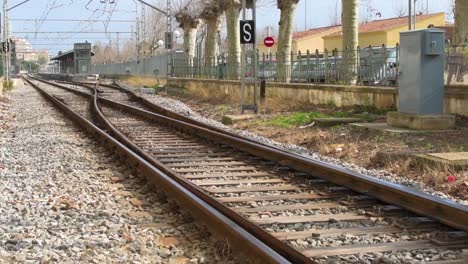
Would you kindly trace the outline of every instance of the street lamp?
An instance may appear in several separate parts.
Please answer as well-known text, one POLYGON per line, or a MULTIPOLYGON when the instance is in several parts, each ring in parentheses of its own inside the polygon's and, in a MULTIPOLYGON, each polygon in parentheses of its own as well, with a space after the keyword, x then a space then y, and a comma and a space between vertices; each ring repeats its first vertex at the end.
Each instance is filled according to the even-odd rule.
POLYGON ((174 31, 175 41, 175 49, 177 50, 178 39, 181 35, 180 31, 177 29, 174 31))
POLYGON ((164 45, 164 41, 160 39, 160 40, 157 41, 157 48, 158 48, 164 45))

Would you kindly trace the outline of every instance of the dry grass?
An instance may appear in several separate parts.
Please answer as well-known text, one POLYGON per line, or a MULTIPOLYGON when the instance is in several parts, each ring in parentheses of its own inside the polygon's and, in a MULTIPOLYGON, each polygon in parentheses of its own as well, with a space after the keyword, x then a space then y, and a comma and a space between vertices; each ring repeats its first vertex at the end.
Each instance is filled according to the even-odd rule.
POLYGON ((154 87, 159 85, 163 85, 165 84, 165 80, 157 79, 159 78, 150 77, 146 77, 128 76, 130 77, 125 77, 121 80, 125 83, 131 86, 142 87, 154 87))
MULTIPOLYGON (((374 132, 351 129, 347 127, 329 128, 314 128, 308 129, 268 127, 258 127, 254 125, 241 125, 236 127, 246 129, 281 142, 296 144, 300 145, 324 155, 336 158, 370 169, 383 169, 391 173, 410 179, 415 180, 444 193, 450 194, 460 199, 468 200, 468 170, 457 170, 451 166, 441 165, 437 165, 412 158, 406 158, 389 161, 377 161, 376 156, 377 152, 383 150, 406 151, 412 149, 406 144, 405 140, 416 141, 410 137, 409 139, 405 138, 380 135, 374 132), (455 176, 456 182, 448 182, 446 178, 450 175, 455 176)), ((417 146, 418 150, 427 150, 436 148, 442 146, 433 146, 437 142, 429 143, 431 140, 426 138, 421 142, 424 142, 424 146, 417 146)), ((454 144, 445 144, 445 148, 451 147, 454 148, 454 144)))

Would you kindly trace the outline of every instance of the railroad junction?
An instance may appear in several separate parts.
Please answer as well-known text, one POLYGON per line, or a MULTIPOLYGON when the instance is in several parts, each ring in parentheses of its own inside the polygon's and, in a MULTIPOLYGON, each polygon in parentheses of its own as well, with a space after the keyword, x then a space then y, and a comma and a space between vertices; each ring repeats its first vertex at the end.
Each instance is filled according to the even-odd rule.
POLYGON ((108 82, 80 83, 46 80, 37 76, 24 76, 13 92, 9 103, 15 115, 2 133, 2 171, 4 194, 2 204, 7 205, 4 223, 17 223, 5 225, 3 255, 5 260, 20 261, 47 259, 60 262, 68 259, 76 261, 161 261, 171 263, 236 262, 241 252, 249 252, 248 257, 251 262, 321 262, 334 263, 360 261, 425 261, 429 263, 462 263, 466 260, 467 230, 466 205, 433 196, 410 187, 394 184, 290 152, 279 146, 275 146, 217 128, 169 110, 127 86, 108 82), (56 162, 50 163, 47 156, 33 153, 50 153, 56 162))
MULTIPOLYGON (((12 3, 3 0, 2 71, 0 101, 0 263, 167 263, 171 264, 234 263, 309 263, 468 264, 468 52, 468 0, 455 0, 451 6, 453 20, 427 0, 424 12, 417 9, 415 0, 408 1, 408 14, 389 15, 385 2, 349 0, 341 2, 342 24, 311 28, 307 21, 310 1, 249 1, 180 0, 176 1, 133 1, 134 6, 119 0, 49 2, 40 20, 16 17, 16 8, 32 7, 17 13, 27 14, 42 4, 31 0, 12 3), (304 12, 305 31, 296 28, 295 8, 304 12), (76 17, 78 9, 90 15, 87 19, 76 17), (368 12, 365 21, 360 21, 359 11, 368 12), (62 18, 50 18, 58 10, 63 11, 62 18)), ((338 14, 338 2, 333 8, 326 1, 314 3, 313 12, 328 8, 338 14)))

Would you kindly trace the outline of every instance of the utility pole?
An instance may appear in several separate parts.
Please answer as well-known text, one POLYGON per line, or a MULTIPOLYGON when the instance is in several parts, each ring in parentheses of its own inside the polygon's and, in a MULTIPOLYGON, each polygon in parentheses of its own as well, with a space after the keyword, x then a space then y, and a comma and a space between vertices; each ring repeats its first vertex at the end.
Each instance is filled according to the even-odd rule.
POLYGON ((167 9, 166 14, 167 22, 167 31, 171 37, 170 42, 171 40, 170 48, 171 46, 170 54, 168 60, 170 60, 166 62, 166 76, 168 77, 173 76, 173 72, 174 68, 173 66, 174 62, 174 56, 173 52, 174 48, 174 43, 172 37, 172 21, 171 12, 172 14, 171 5, 171 1, 167 0, 167 9))
POLYGON ((4 27, 3 32, 3 37, 4 43, 7 43, 8 48, 4 53, 4 76, 6 81, 10 80, 9 72, 10 74, 10 58, 9 45, 10 45, 9 41, 9 37, 8 30, 9 32, 8 17, 8 2, 9 1, 5 0, 3 2, 3 19, 4 19, 3 23, 4 27))
POLYGON ((305 17, 304 19, 305 25, 304 29, 306 32, 307 28, 307 1, 304 1, 305 6, 304 11, 305 9, 305 17))
POLYGON ((116 47, 117 59, 121 58, 120 57, 120 47, 119 38, 119 34, 117 31, 116 36, 116 47))
POLYGON ((3 33, 3 39, 5 43, 8 43, 8 48, 3 57, 4 57, 4 75, 6 80, 9 81, 10 79, 10 70, 11 56, 10 49, 9 30, 9 26, 8 11, 9 11, 26 3, 30 1, 31 0, 25 0, 17 4, 10 8, 8 8, 8 0, 4 0, 3 3, 3 20, 4 18, 3 24, 4 28, 3 33))
POLYGON ((408 28, 409 30, 413 30, 414 29, 413 27, 414 23, 413 18, 413 11, 414 7, 413 4, 413 0, 408 0, 408 28))
MULTIPOLYGON (((144 44, 146 40, 146 14, 145 5, 142 5, 142 9, 141 11, 142 13, 141 17, 142 23, 142 34, 141 32, 142 39, 142 43, 144 44)), ((144 45, 143 48, 143 52, 145 53, 144 49, 144 45)))
POLYGON ((173 62, 173 54, 172 56, 173 50, 173 46, 174 46, 172 34, 172 19, 171 12, 172 14, 171 7, 171 0, 167 0, 167 8, 165 12, 161 9, 149 3, 144 0, 135 0, 137 1, 165 15, 166 15, 167 21, 166 19, 167 25, 167 32, 166 32, 170 37, 170 39, 166 39, 166 41, 170 40, 170 55, 168 60, 170 60, 166 63, 167 67, 167 76, 170 76, 170 70, 172 66, 173 62))

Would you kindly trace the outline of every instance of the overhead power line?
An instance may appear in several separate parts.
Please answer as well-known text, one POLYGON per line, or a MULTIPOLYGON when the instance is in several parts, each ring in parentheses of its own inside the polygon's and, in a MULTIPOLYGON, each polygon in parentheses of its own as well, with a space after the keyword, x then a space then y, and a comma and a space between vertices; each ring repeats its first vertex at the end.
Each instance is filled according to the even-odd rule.
MULTIPOLYGON (((100 38, 95 38, 79 37, 67 38, 69 37, 57 38, 49 38, 45 37, 41 38, 26 38, 28 37, 24 38, 28 40, 28 41, 43 40, 69 40, 73 39, 80 40, 108 40, 117 39, 115 38, 104 38, 106 37, 100 38)), ((119 37, 120 40, 129 40, 134 38, 129 38, 119 37)))
MULTIPOLYGON (((59 46, 72 45, 76 43, 74 43, 35 43, 30 45, 35 46, 59 46)), ((18 44, 16 45, 22 46, 26 45, 24 44, 18 44)))
POLYGON ((107 22, 126 23, 135 23, 135 20, 112 20, 92 19, 46 19, 42 20, 39 18, 18 18, 14 19, 9 19, 12 21, 37 21, 56 22, 107 22))
POLYGON ((63 34, 118 34, 116 33, 123 34, 130 34, 135 32, 127 31, 120 31, 116 32, 106 31, 16 31, 11 33, 16 34, 63 34))

